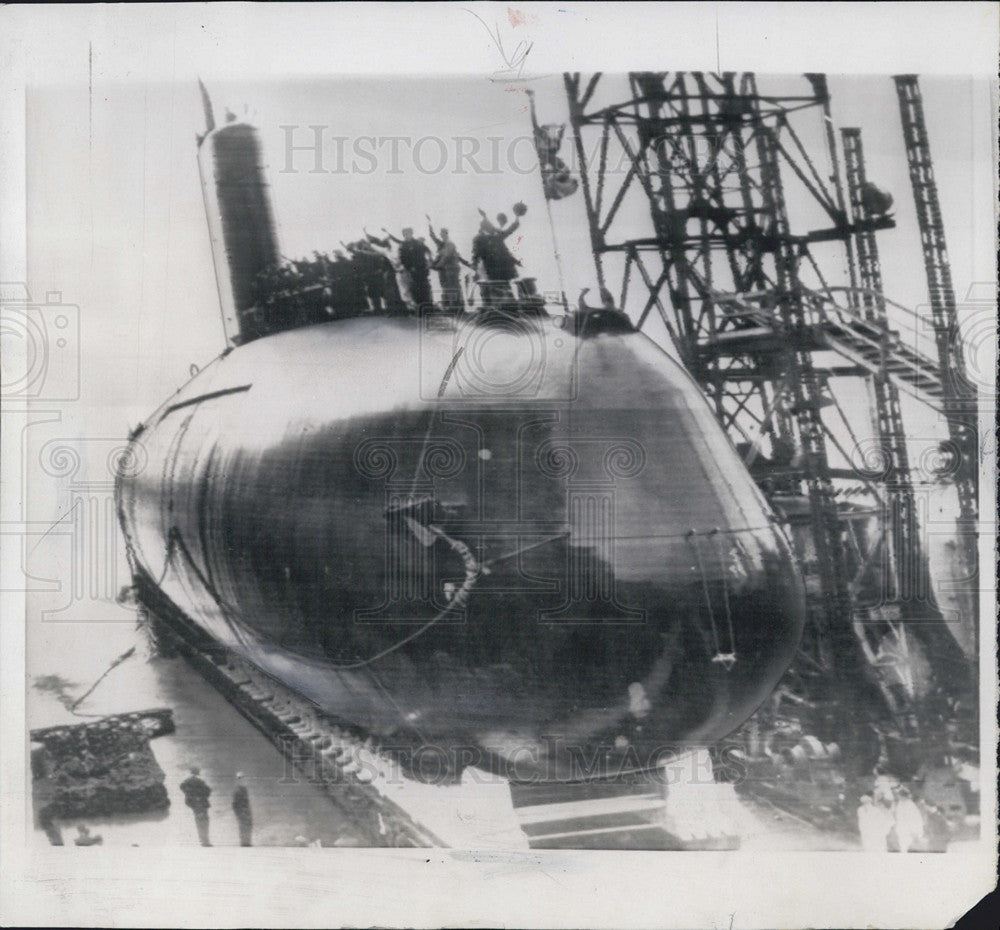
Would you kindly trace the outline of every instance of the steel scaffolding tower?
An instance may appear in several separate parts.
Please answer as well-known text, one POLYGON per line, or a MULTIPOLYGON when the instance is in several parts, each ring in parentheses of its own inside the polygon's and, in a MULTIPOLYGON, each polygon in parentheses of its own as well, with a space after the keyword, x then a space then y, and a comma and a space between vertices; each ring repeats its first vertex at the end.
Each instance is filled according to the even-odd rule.
MULTIPOLYGON (((887 554, 896 596, 904 599, 916 592, 923 556, 920 550, 912 480, 898 387, 885 377, 876 374, 869 379, 874 406, 878 462, 882 467, 890 509, 884 522, 891 550, 887 554)), ((872 231, 859 226, 854 238, 860 281, 857 302, 867 319, 875 322, 884 333, 890 332, 876 237, 872 231)), ((857 225, 870 217, 866 194, 868 187, 860 128, 844 128, 841 133, 852 218, 857 225)))
MULTIPOLYGON (((939 365, 942 372, 943 410, 949 432, 949 453, 953 466, 952 480, 957 490, 962 531, 966 543, 964 547, 965 573, 970 580, 977 583, 978 477, 978 407, 975 386, 966 375, 951 271, 918 80, 914 74, 894 77, 897 92, 910 177, 920 232, 929 293, 933 329, 939 365)), ((970 608, 974 615, 973 622, 978 628, 978 584, 974 583, 970 592, 970 608)))
MULTIPOLYGON (((564 77, 598 281, 642 329, 669 339, 702 387, 752 474, 791 524, 806 579, 811 621, 796 667, 818 695, 836 705, 849 732, 856 716, 854 703, 879 675, 872 650, 871 627, 900 616, 898 587, 885 591, 886 568, 914 564, 916 537, 898 393, 901 389, 940 409, 945 393, 939 364, 905 343, 888 323, 873 234, 896 225, 886 211, 866 210, 860 200, 864 179, 859 145, 845 152, 851 188, 850 216, 841 185, 826 82, 822 75, 810 75, 801 91, 762 93, 753 74, 662 73, 564 77), (832 384, 862 386, 873 377, 878 398, 875 450, 856 434, 858 404, 844 403, 832 384), (845 266, 850 286, 830 286, 822 268, 845 266), (800 124, 811 113, 822 131, 808 146, 800 124), (817 227, 794 233, 785 183, 795 186, 795 223, 817 227), (908 502, 895 509, 898 531, 885 526, 892 496, 908 502), (827 178, 815 166, 809 147, 830 160, 827 178), (900 544, 894 558, 886 553, 893 540, 900 544)), ((905 712, 883 681, 878 684, 893 712, 905 712)), ((936 610, 923 603, 923 620, 936 610)))
MULTIPOLYGON (((949 661, 961 660, 946 648, 947 637, 929 637, 927 631, 941 630, 944 620, 929 591, 927 554, 921 544, 915 495, 898 387, 885 376, 895 363, 889 342, 890 322, 884 293, 877 240, 873 232, 859 225, 855 238, 860 284, 855 301, 862 313, 880 329, 884 337, 882 373, 869 377, 877 446, 875 464, 880 468, 885 510, 882 519, 884 577, 886 582, 887 605, 864 625, 855 622, 859 635, 871 650, 871 639, 887 626, 898 641, 905 635, 905 628, 922 629, 924 640, 940 655, 938 662, 946 669, 949 661)), ((872 205, 884 197, 867 179, 860 129, 847 127, 841 132, 852 219, 858 224, 871 214, 872 205)), ((904 733, 928 732, 925 712, 889 692, 886 700, 904 721, 904 733)))

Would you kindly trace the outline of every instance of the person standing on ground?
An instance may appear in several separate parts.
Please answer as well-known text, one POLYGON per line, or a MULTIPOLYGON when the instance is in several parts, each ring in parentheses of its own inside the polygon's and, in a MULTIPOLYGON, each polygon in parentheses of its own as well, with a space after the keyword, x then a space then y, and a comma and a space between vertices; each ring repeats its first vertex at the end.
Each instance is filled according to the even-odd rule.
POLYGON ((209 835, 209 817, 208 810, 210 806, 209 798, 212 790, 200 776, 200 769, 196 766, 191 766, 189 777, 179 785, 185 797, 185 804, 192 809, 199 838, 202 846, 211 846, 209 835))
POLYGON ((888 775, 882 765, 876 765, 873 771, 874 778, 873 791, 872 793, 875 803, 883 805, 888 808, 891 808, 895 800, 894 795, 895 790, 898 786, 898 781, 888 775))
POLYGON ((40 813, 38 818, 39 824, 46 834, 51 845, 58 846, 64 845, 61 829, 57 823, 55 818, 50 809, 46 806, 40 813))
POLYGON ((240 845, 244 847, 252 846, 252 815, 248 792, 243 780, 243 773, 237 771, 236 778, 236 786, 232 799, 232 807, 239 826, 240 845))
POLYGON ((83 824, 77 826, 78 835, 74 840, 75 845, 80 846, 86 846, 101 845, 103 842, 103 837, 100 835, 95 835, 91 834, 88 827, 83 824))
POLYGON ((869 852, 887 852, 887 836, 893 825, 892 815, 882 804, 876 804, 870 795, 863 795, 860 799, 857 817, 862 849, 869 852))
POLYGON ((311 841, 306 837, 302 835, 297 835, 293 841, 294 845, 303 848, 322 848, 323 844, 319 838, 311 841))
POLYGON ((924 840, 925 826, 922 813, 917 805, 913 800, 910 792, 904 785, 898 789, 896 801, 893 813, 895 830, 900 852, 906 852, 917 851, 924 840))
POLYGON ((920 804, 925 825, 926 851, 931 852, 943 852, 947 850, 951 835, 950 825, 938 806, 921 800, 920 804))

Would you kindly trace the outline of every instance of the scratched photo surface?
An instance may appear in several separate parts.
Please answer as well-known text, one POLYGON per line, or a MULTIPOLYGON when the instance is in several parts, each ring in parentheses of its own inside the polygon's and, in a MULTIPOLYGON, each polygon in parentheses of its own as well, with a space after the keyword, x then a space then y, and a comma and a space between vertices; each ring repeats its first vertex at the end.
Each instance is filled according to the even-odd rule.
POLYGON ((249 846, 954 852, 980 838, 977 540, 994 527, 978 515, 979 410, 992 409, 995 323, 988 152, 979 147, 989 85, 970 79, 673 72, 568 73, 522 81, 525 47, 508 43, 494 82, 461 77, 101 84, 29 87, 26 124, 29 282, 4 284, 4 325, 28 346, 28 371, 7 414, 23 417, 23 544, 33 836, 38 845, 249 846))

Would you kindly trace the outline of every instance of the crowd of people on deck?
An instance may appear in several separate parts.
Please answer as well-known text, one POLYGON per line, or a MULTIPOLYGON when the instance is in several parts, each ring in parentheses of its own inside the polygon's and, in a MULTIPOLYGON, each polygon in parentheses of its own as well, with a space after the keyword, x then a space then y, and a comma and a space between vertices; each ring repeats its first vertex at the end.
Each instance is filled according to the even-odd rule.
POLYGON ((403 228, 399 237, 383 227, 380 237, 364 229, 362 238, 343 243, 331 254, 314 251, 312 259, 286 260, 263 271, 256 278, 253 306, 240 315, 244 340, 311 323, 368 314, 398 315, 429 312, 463 313, 477 286, 482 306, 493 306, 534 292, 529 283, 515 293, 512 282, 519 277, 520 260, 513 255, 506 241, 518 228, 527 207, 519 203, 512 208, 516 218, 511 223, 503 212, 493 222, 480 207, 480 226, 472 242, 471 259, 463 257, 447 228, 436 229, 430 216, 426 215, 432 248, 423 237, 416 236, 412 227, 403 228), (432 271, 437 275, 437 294, 432 283, 432 271), (468 270, 463 288, 462 267, 468 270))

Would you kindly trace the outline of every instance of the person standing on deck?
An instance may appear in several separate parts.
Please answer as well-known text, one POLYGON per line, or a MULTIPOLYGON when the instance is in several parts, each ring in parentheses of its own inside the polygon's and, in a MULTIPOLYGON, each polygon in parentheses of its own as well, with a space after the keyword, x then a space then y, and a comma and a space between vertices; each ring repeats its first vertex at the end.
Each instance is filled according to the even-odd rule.
POLYGON ((506 226, 507 218, 504 214, 498 214, 497 220, 500 225, 496 226, 489 219, 484 210, 479 209, 481 221, 479 232, 473 240, 473 252, 472 261, 485 277, 486 282, 483 287, 484 302, 488 305, 514 298, 510 283, 517 276, 520 263, 509 250, 505 240, 520 227, 520 218, 516 219, 510 226, 506 226))
POLYGON ((372 312, 377 313, 383 312, 385 308, 384 299, 384 257, 375 251, 373 247, 365 238, 351 244, 353 261, 363 285, 368 304, 372 312))
POLYGON ((454 243, 450 238, 448 230, 442 227, 439 237, 436 233, 429 216, 427 215, 429 234, 438 251, 432 265, 438 272, 441 289, 442 308, 447 312, 462 313, 465 309, 461 287, 460 270, 461 265, 472 267, 470 263, 461 257, 454 243))
POLYGON ((397 279, 398 271, 391 257, 381 244, 365 231, 364 239, 360 241, 372 264, 372 274, 378 277, 380 292, 384 307, 389 314, 396 315, 403 313, 406 308, 400 290, 397 279))
POLYGON ((380 250, 390 264, 395 278, 395 285, 391 293, 395 293, 398 298, 394 312, 411 311, 415 309, 411 291, 410 275, 400 262, 398 255, 398 249, 395 255, 392 251, 392 245, 399 246, 403 241, 384 228, 385 238, 379 238, 364 230, 367 241, 380 250))
POLYGON ((414 238, 413 228, 403 228, 403 241, 399 248, 399 260, 409 274, 412 297, 417 306, 418 311, 433 308, 433 299, 429 279, 428 248, 422 240, 414 238))

